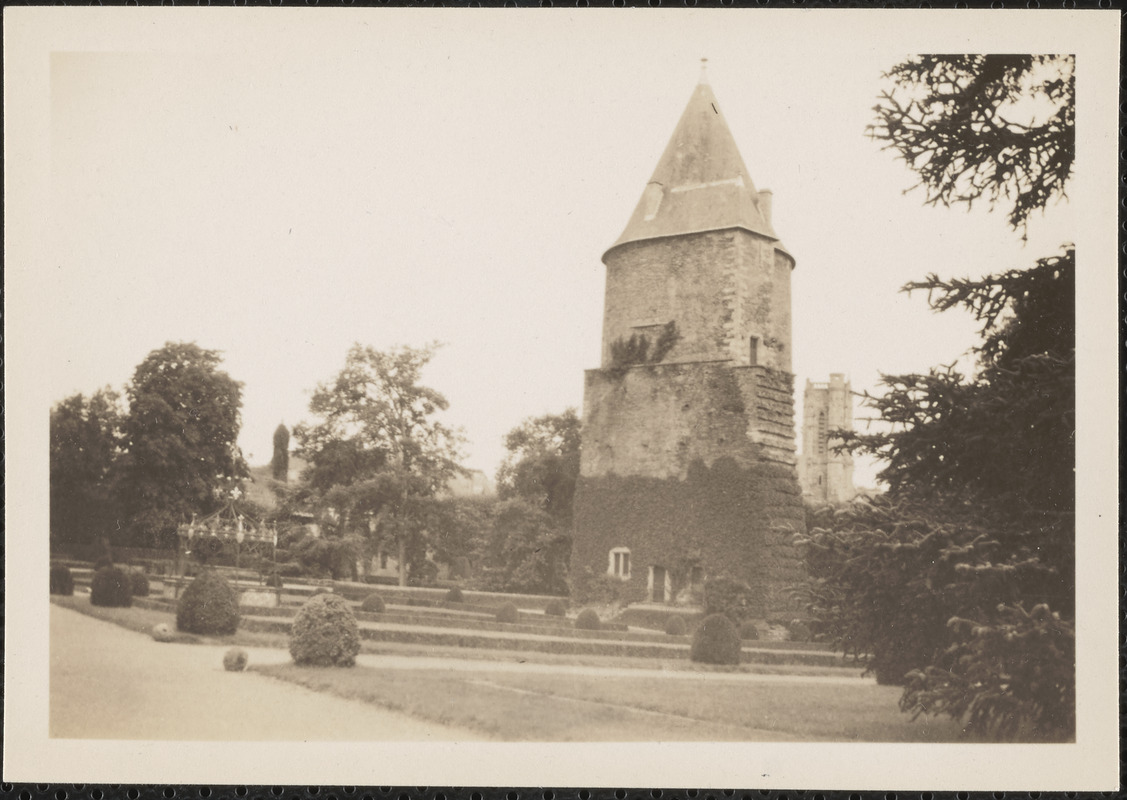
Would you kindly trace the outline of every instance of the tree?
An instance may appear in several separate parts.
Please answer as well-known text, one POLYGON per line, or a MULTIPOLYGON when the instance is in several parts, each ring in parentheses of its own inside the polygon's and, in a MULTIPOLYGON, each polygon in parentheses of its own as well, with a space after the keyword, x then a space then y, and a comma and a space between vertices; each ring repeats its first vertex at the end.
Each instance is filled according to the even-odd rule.
POLYGON ((217 351, 203 349, 193 343, 171 343, 151 352, 136 369, 126 390, 130 408, 123 425, 125 451, 118 494, 130 521, 135 539, 154 544, 168 543, 178 524, 192 516, 211 513, 237 494, 248 471, 236 441, 239 434, 242 384, 220 370, 221 356, 217 351))
POLYGON ((545 511, 560 527, 570 528, 574 493, 579 471, 581 423, 574 408, 570 408, 557 415, 550 414, 525 420, 505 436, 504 443, 508 452, 497 474, 498 494, 503 499, 520 497, 545 511))
POLYGON ((289 447, 290 433, 284 424, 280 424, 273 434, 273 454, 271 464, 272 476, 275 481, 288 482, 289 460, 289 447))
MULTIPOLYGON (((879 476, 890 485, 888 497, 816 515, 803 542, 811 578, 807 602, 824 633, 850 652, 862 653, 881 681, 905 684, 900 708, 911 713, 945 713, 964 720, 968 730, 983 736, 1067 739, 1074 735, 1074 608, 1075 252, 1067 245, 1061 255, 1038 260, 1033 267, 974 279, 945 280, 933 275, 903 287, 908 292, 926 290, 932 309, 967 308, 981 325, 977 368, 969 377, 946 365, 922 374, 882 376, 883 392, 865 399, 885 425, 879 432, 843 434, 846 448, 879 456, 887 464, 879 476)), ((1008 224, 1023 233, 1030 212, 1063 195, 1073 154, 1073 66, 1071 56, 944 56, 913 58, 888 73, 895 85, 876 108, 879 120, 869 131, 918 170, 929 203, 1012 202, 1008 224)))
POLYGON ((567 593, 567 569, 570 558, 573 502, 580 462, 580 421, 574 408, 560 413, 527 418, 505 436, 506 457, 497 474, 498 492, 501 502, 497 508, 489 549, 489 563, 500 572, 500 582, 507 590, 550 593, 567 593))
POLYGON ((320 421, 295 427, 300 453, 311 465, 305 477, 317 492, 321 503, 332 507, 339 516, 341 532, 359 531, 378 539, 386 537, 397 543, 401 585, 407 585, 408 552, 418 551, 429 517, 430 501, 459 470, 461 436, 435 417, 449 406, 443 394, 420 384, 421 372, 437 350, 435 343, 421 348, 399 347, 385 352, 357 344, 348 351, 344 368, 332 381, 319 385, 311 398, 310 410, 320 421))
POLYGON ((928 205, 964 203, 968 206, 983 197, 993 206, 1001 199, 1013 203, 1007 219, 1014 229, 1024 229, 1030 213, 1064 196, 1074 159, 1075 84, 1073 55, 935 55, 914 57, 896 66, 884 76, 893 82, 893 89, 883 92, 875 109, 877 121, 868 128, 870 135, 894 151, 918 173, 928 205))
POLYGON ((86 544, 109 536, 118 519, 118 510, 114 501, 113 483, 120 453, 122 414, 119 396, 108 387, 86 398, 81 393, 68 397, 52 408, 50 416, 50 530, 53 543, 86 544))

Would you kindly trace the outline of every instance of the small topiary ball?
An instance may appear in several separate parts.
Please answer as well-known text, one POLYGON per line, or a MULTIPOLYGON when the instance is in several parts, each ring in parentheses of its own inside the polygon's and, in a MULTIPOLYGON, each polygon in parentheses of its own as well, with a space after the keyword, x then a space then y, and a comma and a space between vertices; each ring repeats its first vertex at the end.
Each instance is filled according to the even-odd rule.
POLYGON ((598 630, 601 626, 601 621, 596 611, 589 608, 581 611, 576 618, 575 625, 576 629, 591 630, 598 630))
POLYGON ((544 611, 545 615, 549 616, 562 617, 566 616, 566 605, 562 600, 554 599, 547 603, 544 611))
POLYGON ((223 658, 223 664, 226 671, 244 671, 248 662, 248 654, 244 649, 237 647, 233 647, 226 651, 223 658))
POLYGON ((361 646, 358 624, 348 604, 342 597, 332 594, 320 594, 309 599, 297 614, 291 627, 289 650, 295 663, 299 665, 350 667, 354 665, 361 646))
POLYGON ((668 617, 665 623, 664 629, 666 634, 670 635, 681 636, 686 634, 687 630, 687 626, 683 617, 674 613, 668 617))
POLYGON ((799 642, 807 642, 811 640, 812 635, 810 629, 804 621, 796 619, 790 622, 787 626, 790 641, 799 642))
POLYGON ((158 642, 163 643, 168 643, 173 641, 173 633, 170 627, 167 623, 159 623, 152 628, 151 633, 153 639, 158 642))
POLYGON ((759 640, 759 632, 757 627, 753 621, 749 620, 745 620, 740 626, 739 631, 740 638, 743 640, 759 640))
POLYGON ((741 646, 739 633, 730 619, 722 614, 713 614, 703 620, 694 633, 691 645, 690 655, 691 661, 710 664, 735 665, 739 663, 741 646))
POLYGON ((92 605, 110 607, 130 607, 132 603, 132 583, 129 575, 122 570, 114 567, 107 567, 96 572, 91 583, 91 590, 90 601, 92 605))
POLYGON ((113 566, 111 558, 107 555, 100 556, 94 561, 93 566, 94 570, 97 571, 113 566))
POLYGON ((516 623, 519 619, 519 612, 516 606, 510 602, 506 602, 499 607, 495 613, 495 617, 498 622, 507 623, 516 623))
POLYGON ((178 630, 203 635, 229 635, 235 633, 238 626, 239 616, 238 598, 233 588, 217 571, 206 569, 188 585, 178 603, 176 623, 178 630))
POLYGON ((447 602, 460 603, 464 602, 464 596, 462 590, 458 587, 453 587, 446 592, 445 599, 447 602))
POLYGON ((374 593, 367 596, 363 601, 361 605, 361 610, 366 612, 381 613, 385 611, 385 603, 380 595, 374 593))
POLYGON ((266 586, 274 588, 283 588, 283 581, 281 576, 277 573, 273 573, 266 579, 266 586))
POLYGON ((50 590, 50 594, 57 595, 73 595, 74 587, 73 577, 68 567, 60 564, 51 565, 49 578, 50 590))
POLYGON ((132 596, 148 596, 150 591, 149 581, 143 571, 138 570, 130 573, 132 596))

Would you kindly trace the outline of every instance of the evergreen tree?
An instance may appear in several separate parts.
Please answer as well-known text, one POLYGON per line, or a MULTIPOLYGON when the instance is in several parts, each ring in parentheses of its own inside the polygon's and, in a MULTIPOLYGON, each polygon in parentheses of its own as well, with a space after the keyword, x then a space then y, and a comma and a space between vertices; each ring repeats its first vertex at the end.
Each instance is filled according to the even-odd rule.
POLYGON ((278 426, 273 435, 273 454, 271 464, 272 476, 275 481, 288 482, 289 462, 289 446, 290 434, 284 423, 278 426))

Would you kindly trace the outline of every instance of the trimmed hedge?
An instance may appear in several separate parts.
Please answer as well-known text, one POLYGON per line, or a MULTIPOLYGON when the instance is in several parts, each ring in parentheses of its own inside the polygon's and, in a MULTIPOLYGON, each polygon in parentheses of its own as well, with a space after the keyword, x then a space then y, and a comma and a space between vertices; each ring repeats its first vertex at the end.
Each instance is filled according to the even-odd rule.
POLYGON ((291 627, 289 649, 296 665, 352 667, 361 648, 359 627, 347 601, 336 595, 327 593, 316 595, 306 602, 296 616, 291 627))
POLYGON ((373 593, 364 598, 361 604, 361 610, 366 612, 377 613, 383 613, 385 609, 385 603, 383 599, 379 594, 373 593))
POLYGON ((233 588, 217 571, 206 569, 188 585, 178 603, 176 620, 178 630, 203 635, 229 635, 236 632, 239 621, 238 597, 233 588))
POLYGON ((724 614, 714 614, 705 618, 695 631, 691 644, 690 657, 693 662, 724 665, 737 665, 740 660, 741 641, 738 631, 730 619, 724 614))
POLYGON ((68 567, 64 565, 57 564, 51 566, 49 579, 50 589, 50 594, 55 595, 73 595, 74 587, 73 577, 68 567))
POLYGON ((150 586, 147 578, 143 571, 135 570, 130 573, 131 587, 131 592, 133 596, 148 596, 150 592, 150 586))
POLYGON ((498 622, 509 623, 516 623, 519 618, 519 612, 516 606, 512 602, 507 602, 498 607, 495 613, 495 617, 498 622))
POLYGON ((666 634, 678 636, 685 635, 687 631, 687 626, 683 617, 674 613, 667 618, 664 628, 666 634))
POLYGON ((575 622, 575 627, 580 629, 589 630, 598 630, 601 626, 601 621, 597 613, 592 609, 588 608, 581 611, 578 615, 575 622))
POLYGON ((562 617, 566 616, 566 604, 561 600, 557 599, 553 599, 545 606, 544 613, 547 616, 562 617))
POLYGON ((739 633, 741 640, 759 640, 759 632, 757 627, 753 621, 749 620, 745 620, 740 626, 739 633))
POLYGON ((130 607, 132 603, 132 583, 129 575, 122 570, 114 567, 107 567, 97 571, 92 579, 90 600, 91 605, 109 607, 130 607))

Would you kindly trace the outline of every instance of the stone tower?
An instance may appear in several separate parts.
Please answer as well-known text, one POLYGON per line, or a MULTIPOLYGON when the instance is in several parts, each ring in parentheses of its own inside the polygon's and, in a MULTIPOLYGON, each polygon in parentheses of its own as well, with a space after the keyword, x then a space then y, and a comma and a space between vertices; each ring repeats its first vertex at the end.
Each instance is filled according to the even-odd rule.
POLYGON ((706 579, 724 576, 747 582, 757 595, 756 614, 791 608, 787 590, 802 574, 790 539, 805 526, 795 466, 793 378, 791 371, 790 273, 796 264, 771 226, 771 192, 755 189, 713 92, 702 76, 622 235, 603 256, 606 272, 601 368, 586 371, 581 469, 575 500, 575 528, 571 572, 577 586, 604 574, 622 581, 620 596, 629 601, 693 602, 706 579))
POLYGON ((799 459, 799 475, 804 495, 812 501, 820 503, 838 503, 850 501, 855 495, 853 483, 853 462, 851 454, 834 452, 834 440, 830 433, 834 430, 853 430, 853 405, 851 387, 844 374, 831 374, 828 383, 807 381, 804 392, 803 451, 799 459))

